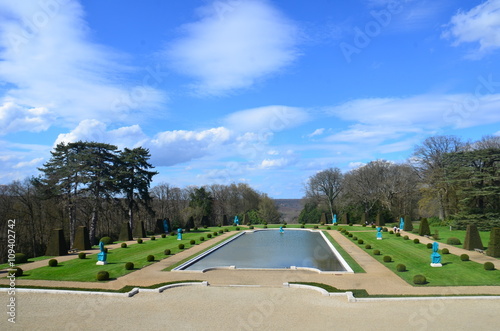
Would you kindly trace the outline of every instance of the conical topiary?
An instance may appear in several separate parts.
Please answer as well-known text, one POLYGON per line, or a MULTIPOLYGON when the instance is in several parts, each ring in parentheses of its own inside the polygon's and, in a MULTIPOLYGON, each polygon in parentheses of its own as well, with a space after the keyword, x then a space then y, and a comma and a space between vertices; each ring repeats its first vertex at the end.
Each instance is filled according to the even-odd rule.
POLYGON ((409 218, 408 216, 404 218, 404 229, 402 230, 410 232, 413 230, 413 226, 410 216, 409 218))
POLYGON ((470 224, 471 225, 467 225, 466 235, 464 241, 463 248, 469 250, 480 249, 484 249, 484 247, 478 230, 476 225, 470 224))
POLYGON ((493 257, 500 257, 500 228, 496 227, 491 230, 490 235, 490 239, 488 247, 486 254, 493 257))
POLYGON ((419 231, 419 235, 422 236, 428 235, 429 237, 431 234, 430 229, 427 218, 422 218, 420 224, 419 231))

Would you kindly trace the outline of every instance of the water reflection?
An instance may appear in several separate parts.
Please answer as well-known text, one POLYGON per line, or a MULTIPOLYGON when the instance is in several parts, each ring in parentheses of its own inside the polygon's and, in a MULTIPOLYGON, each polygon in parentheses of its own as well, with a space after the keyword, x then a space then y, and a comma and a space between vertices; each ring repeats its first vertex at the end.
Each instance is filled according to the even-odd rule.
POLYGON ((248 232, 236 239, 209 254, 205 257, 183 269, 186 270, 202 270, 208 268, 234 266, 237 268, 261 268, 265 269, 286 268, 293 266, 315 268, 324 271, 344 271, 346 270, 338 260, 319 232, 315 232, 295 230, 286 230, 282 234, 277 230, 268 230, 264 231, 248 232))

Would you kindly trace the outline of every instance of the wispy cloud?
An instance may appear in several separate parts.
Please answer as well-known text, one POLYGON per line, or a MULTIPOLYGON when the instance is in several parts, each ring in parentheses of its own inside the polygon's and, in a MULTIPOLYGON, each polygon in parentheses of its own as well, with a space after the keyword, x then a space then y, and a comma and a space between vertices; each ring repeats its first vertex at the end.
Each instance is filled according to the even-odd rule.
MULTIPOLYGON (((0 82, 4 84, 4 94, 0 96, 0 105, 9 112, 8 117, 15 118, 19 122, 30 120, 36 130, 44 130, 52 124, 63 126, 67 125, 71 126, 87 118, 99 118, 103 121, 118 121, 127 122, 127 116, 131 111, 148 110, 159 107, 166 99, 165 95, 152 87, 127 82, 127 77, 138 69, 125 65, 127 61, 125 56, 92 41, 82 7, 78 2, 73 0, 61 1, 0 1, 0 82), (139 88, 141 105, 133 102, 129 96, 139 88)), ((17 131, 26 130, 26 125, 17 125, 17 131)))
POLYGON ((450 22, 447 27, 446 31, 443 33, 443 37, 448 38, 453 40, 453 45, 457 46, 463 43, 479 43, 479 48, 469 53, 469 57, 477 59, 482 57, 487 53, 493 50, 500 48, 500 0, 488 0, 484 2, 468 11, 459 10, 456 15, 452 17, 450 22))
POLYGON ((226 126, 234 130, 257 132, 266 131, 273 132, 277 132, 301 125, 309 119, 309 116, 306 110, 295 107, 276 105, 268 106, 249 109, 234 112, 227 116, 223 121, 226 126))
POLYGON ((235 1, 216 1, 198 10, 200 17, 198 21, 184 25, 182 29, 182 37, 168 46, 166 51, 167 59, 172 62, 172 67, 182 73, 192 77, 196 80, 194 87, 197 93, 205 95, 220 95, 238 89, 250 87, 258 80, 275 73, 292 63, 297 57, 297 27, 266 0, 237 0, 235 1))

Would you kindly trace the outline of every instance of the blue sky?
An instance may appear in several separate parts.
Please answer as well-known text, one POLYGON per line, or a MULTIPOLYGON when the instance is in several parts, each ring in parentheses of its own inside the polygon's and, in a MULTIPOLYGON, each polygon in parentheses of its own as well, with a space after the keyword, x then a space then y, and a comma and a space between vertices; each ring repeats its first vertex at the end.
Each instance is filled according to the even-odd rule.
POLYGON ((153 164, 160 173, 152 185, 163 182, 180 187, 218 183, 244 182, 274 198, 299 198, 303 196, 303 184, 315 173, 330 167, 338 167, 346 172, 372 160, 381 159, 403 162, 410 156, 415 146, 431 135, 457 135, 465 140, 500 134, 500 0, 477 1, 377 0, 337 1, 324 0, 300 1, 270 0, 94 1, 55 0, 13 1, 0 0, 0 185, 38 174, 37 168, 50 158, 50 152, 57 143, 84 140, 112 143, 121 148, 142 146, 150 149, 153 164))

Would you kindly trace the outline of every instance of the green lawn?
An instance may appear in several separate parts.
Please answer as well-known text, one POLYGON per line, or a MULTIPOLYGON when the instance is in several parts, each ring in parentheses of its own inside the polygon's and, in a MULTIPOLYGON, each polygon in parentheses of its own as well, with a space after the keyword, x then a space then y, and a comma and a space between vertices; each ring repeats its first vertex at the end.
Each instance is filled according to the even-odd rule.
POLYGON ((451 254, 441 254, 443 267, 435 268, 430 266, 432 249, 428 249, 425 244, 416 244, 411 240, 404 240, 403 236, 397 237, 393 234, 383 233, 383 240, 377 240, 374 233, 365 232, 353 233, 359 239, 363 239, 365 243, 358 245, 407 282, 413 285, 413 275, 422 274, 427 278, 428 286, 463 286, 500 285, 500 270, 487 271, 483 269, 483 265, 472 261, 461 261, 459 256, 451 254), (397 272, 396 267, 400 263, 406 265, 407 272, 397 272), (388 263, 383 262, 383 256, 390 255, 393 261, 388 263), (381 255, 372 255, 375 249, 381 250, 381 255), (365 244, 370 244, 373 249, 365 249, 365 244))
POLYGON ((324 231, 323 232, 340 254, 353 270, 356 273, 365 273, 365 270, 347 253, 343 248, 343 247, 338 244, 331 236, 328 232, 324 231))
MULTIPOLYGON (((446 243, 447 239, 451 237, 455 237, 461 240, 462 245, 456 246, 462 248, 465 239, 466 231, 464 230, 450 230, 450 226, 430 226, 431 232, 433 235, 438 230, 439 236, 438 242, 446 243)), ((481 231, 479 232, 482 242, 483 246, 487 247, 489 242, 490 235, 490 231, 481 231)))
MULTIPOLYGON (((207 234, 212 234, 212 239, 219 236, 213 236, 213 232, 221 230, 223 228, 217 227, 190 232, 183 233, 183 240, 178 241, 176 236, 170 236, 163 238, 157 236, 157 240, 147 240, 140 244, 132 244, 125 248, 121 248, 109 249, 107 259, 108 264, 103 266, 96 265, 97 259, 97 254, 88 255, 86 259, 74 259, 61 263, 56 267, 51 267, 47 266, 27 271, 21 278, 26 279, 56 280, 73 281, 97 281, 95 277, 98 271, 104 270, 109 272, 111 280, 134 271, 155 262, 147 262, 145 258, 149 255, 153 255, 156 261, 169 257, 163 254, 165 249, 170 249, 172 254, 179 252, 178 244, 185 244, 185 250, 192 246, 189 243, 192 239, 196 241, 195 245, 200 243, 199 237, 203 236, 208 241, 207 234), (134 262, 135 270, 126 270, 124 265, 128 262, 134 262)), ((232 231, 235 227, 226 227, 232 231)))

